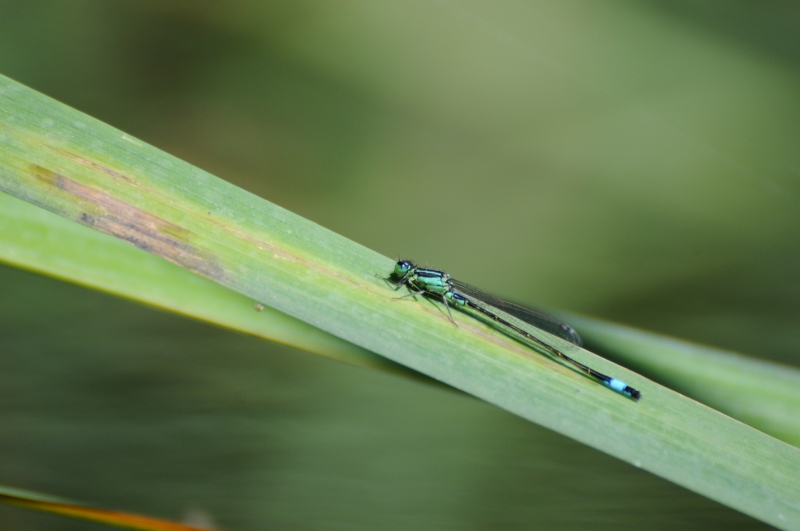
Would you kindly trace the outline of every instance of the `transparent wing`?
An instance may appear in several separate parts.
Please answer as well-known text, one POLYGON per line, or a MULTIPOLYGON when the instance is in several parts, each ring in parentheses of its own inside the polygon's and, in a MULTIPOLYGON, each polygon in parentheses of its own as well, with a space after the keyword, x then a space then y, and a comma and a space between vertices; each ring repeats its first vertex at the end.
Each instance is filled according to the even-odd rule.
POLYGON ((549 333, 579 346, 583 345, 582 339, 575 329, 555 319, 536 311, 499 298, 482 291, 468 284, 452 279, 451 283, 454 288, 468 297, 482 302, 549 333))

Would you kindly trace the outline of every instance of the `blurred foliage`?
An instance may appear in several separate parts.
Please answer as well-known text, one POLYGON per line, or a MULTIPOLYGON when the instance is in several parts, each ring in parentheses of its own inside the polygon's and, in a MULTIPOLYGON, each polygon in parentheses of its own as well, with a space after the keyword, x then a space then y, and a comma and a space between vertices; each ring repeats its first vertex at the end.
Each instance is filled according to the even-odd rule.
MULTIPOLYGON (((800 142, 799 8, 789 2, 651 0, 647 2, 255 2, 11 1, 3 3, 0 23, 0 72, 96 117, 386 255, 408 255, 507 298, 590 314, 798 366, 800 287, 799 208, 800 142)), ((196 506, 229 528, 496 528, 637 526, 645 529, 761 527, 752 520, 473 400, 322 360, 4 268, 2 317, 5 390, 2 483, 173 517, 196 506)), ((18 527, 72 529, 82 525, 5 508, 1 516, 18 527)))

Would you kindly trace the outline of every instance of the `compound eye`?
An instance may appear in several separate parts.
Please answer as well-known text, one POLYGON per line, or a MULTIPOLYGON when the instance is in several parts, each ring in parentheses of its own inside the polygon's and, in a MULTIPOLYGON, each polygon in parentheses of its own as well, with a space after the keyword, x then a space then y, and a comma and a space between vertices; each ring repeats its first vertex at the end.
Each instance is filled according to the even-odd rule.
POLYGON ((401 260, 396 263, 395 268, 395 273, 398 275, 403 275, 409 271, 410 267, 410 262, 409 262, 405 260, 401 260))

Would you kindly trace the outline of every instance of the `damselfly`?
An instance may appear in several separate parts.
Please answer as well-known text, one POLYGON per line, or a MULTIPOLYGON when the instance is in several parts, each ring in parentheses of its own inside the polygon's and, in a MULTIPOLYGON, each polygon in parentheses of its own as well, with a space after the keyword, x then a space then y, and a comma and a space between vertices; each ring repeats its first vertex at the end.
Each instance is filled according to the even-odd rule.
POLYGON ((443 271, 420 267, 407 260, 401 260, 396 263, 392 276, 387 280, 397 289, 405 285, 413 292, 400 298, 425 295, 444 303, 451 320, 450 305, 460 309, 468 308, 477 312, 541 347, 551 354, 563 360, 613 390, 627 397, 637 400, 641 399, 641 393, 621 380, 610 377, 591 368, 566 355, 558 349, 521 328, 498 314, 503 313, 527 323, 578 346, 582 346, 580 335, 571 327, 541 313, 493 296, 467 284, 454 279, 443 271))

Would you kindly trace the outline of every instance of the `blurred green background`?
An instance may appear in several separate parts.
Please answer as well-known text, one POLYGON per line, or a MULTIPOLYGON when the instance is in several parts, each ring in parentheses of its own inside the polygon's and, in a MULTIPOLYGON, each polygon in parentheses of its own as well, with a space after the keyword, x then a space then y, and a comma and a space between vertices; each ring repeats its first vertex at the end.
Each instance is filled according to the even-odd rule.
MULTIPOLYGON (((585 313, 798 366, 800 299, 800 6, 790 1, 439 1, 206 1, 184 2, 74 0, 70 2, 10 0, 0 3, 0 72, 390 257, 408 256, 518 302, 585 313)), ((466 396, 351 367, 2 266, 0 483, 177 519, 189 514, 232 530, 329 529, 755 529, 765 525, 466 396)), ((101 526, 1 507, 3 527, 72 530, 101 526)))

